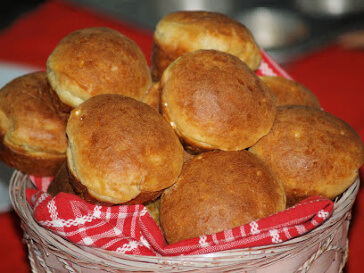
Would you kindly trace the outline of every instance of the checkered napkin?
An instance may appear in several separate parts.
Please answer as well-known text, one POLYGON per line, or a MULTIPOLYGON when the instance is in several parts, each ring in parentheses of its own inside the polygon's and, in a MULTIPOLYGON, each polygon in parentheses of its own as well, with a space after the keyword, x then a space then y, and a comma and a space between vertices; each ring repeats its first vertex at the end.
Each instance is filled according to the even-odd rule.
POLYGON ((283 70, 263 49, 261 49, 262 60, 260 65, 258 69, 254 72, 259 76, 278 76, 290 79, 292 79, 290 75, 283 70))
POLYGON ((54 197, 45 192, 52 178, 43 178, 30 176, 37 189, 28 190, 27 197, 34 210, 34 219, 41 225, 49 230, 70 241, 77 244, 128 254, 156 256, 167 256, 201 254, 227 250, 280 243, 308 232, 321 224, 330 217, 334 203, 330 200, 317 196, 309 198, 286 210, 232 229, 209 235, 205 235, 168 245, 163 236, 162 232, 144 205, 118 205, 109 207, 91 204, 72 194, 60 193, 54 197))

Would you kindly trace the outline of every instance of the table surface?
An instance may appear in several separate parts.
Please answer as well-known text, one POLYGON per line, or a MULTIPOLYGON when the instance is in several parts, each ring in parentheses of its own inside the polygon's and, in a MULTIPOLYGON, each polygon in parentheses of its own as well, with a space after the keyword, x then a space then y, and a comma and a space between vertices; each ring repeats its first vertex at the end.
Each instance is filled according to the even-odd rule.
MULTIPOLYGON (((0 33, 0 62, 9 62, 22 67, 44 70, 47 58, 61 38, 74 30, 92 26, 103 26, 115 28, 135 41, 140 47, 149 61, 151 57, 152 33, 138 28, 128 23, 83 9, 58 0, 52 0, 45 2, 36 9, 24 14, 0 33)), ((364 140, 364 110, 363 106, 364 90, 362 86, 362 79, 364 75, 364 51, 343 48, 335 44, 330 44, 306 55, 300 59, 284 66, 284 68, 293 78, 307 87, 316 94, 324 109, 349 123, 364 140)), ((30 268, 28 263, 26 246, 22 243, 22 233, 17 215, 11 210, 0 213, 0 272, 30 272, 30 268)), ((364 267, 364 236, 362 232, 364 228, 364 193, 362 188, 354 205, 353 216, 349 233, 349 259, 344 272, 361 272, 364 267)), ((363 177, 363 167, 359 173, 363 177)))

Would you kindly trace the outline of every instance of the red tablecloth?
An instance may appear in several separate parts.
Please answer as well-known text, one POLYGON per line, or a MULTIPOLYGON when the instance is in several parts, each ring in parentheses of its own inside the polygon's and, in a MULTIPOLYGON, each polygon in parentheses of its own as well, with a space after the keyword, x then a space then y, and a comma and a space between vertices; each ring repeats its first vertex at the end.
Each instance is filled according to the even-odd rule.
MULTIPOLYGON (((93 26, 105 26, 114 28, 131 38, 139 45, 149 61, 151 59, 152 33, 139 29, 132 25, 102 16, 60 1, 48 1, 32 12, 26 14, 20 18, 8 28, 0 33, 0 61, 9 61, 21 64, 32 65, 44 69, 47 58, 62 37, 77 29, 93 26)), ((364 140, 364 109, 363 105, 364 91, 361 80, 364 76, 364 51, 346 50, 334 44, 320 49, 300 60, 285 66, 286 71, 295 79, 310 88, 318 97, 325 110, 341 118, 351 124, 364 140)), ((27 249, 21 242, 22 234, 17 217, 14 212, 0 213, 0 272, 29 272, 30 268, 27 259, 27 249)), ((364 267, 364 232, 364 193, 362 189, 355 204, 352 223, 349 235, 350 240, 349 249, 349 258, 345 272, 361 272, 364 267)), ((364 173, 362 167, 361 172, 362 178, 364 173)))

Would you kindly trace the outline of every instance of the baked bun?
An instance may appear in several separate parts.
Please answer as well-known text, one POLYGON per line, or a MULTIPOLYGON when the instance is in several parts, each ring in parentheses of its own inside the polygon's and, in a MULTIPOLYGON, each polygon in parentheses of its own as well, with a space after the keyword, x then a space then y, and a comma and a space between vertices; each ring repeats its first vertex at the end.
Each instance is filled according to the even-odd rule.
POLYGON ((321 110, 321 107, 318 98, 307 88, 298 82, 293 80, 277 76, 261 76, 260 78, 267 84, 272 91, 275 96, 277 106, 290 105, 303 105, 317 108, 321 110))
POLYGON ((214 50, 198 50, 184 55, 177 59, 166 69, 160 82, 161 94, 161 100, 160 105, 162 114, 172 126, 187 148, 192 151, 218 149, 228 151, 241 150, 251 146, 260 138, 269 132, 274 120, 276 109, 273 95, 270 90, 246 64, 236 57, 230 54, 214 50))
POLYGON ((282 184, 264 162, 247 150, 233 152, 213 151, 204 153, 196 156, 185 164, 177 183, 165 190, 161 197, 160 212, 160 223, 166 239, 170 244, 205 234, 211 234, 236 227, 257 219, 265 217, 285 209, 285 192, 282 184))
POLYGON ((179 11, 165 16, 158 23, 154 32, 152 56, 151 62, 153 79, 158 82, 163 72, 171 62, 183 54, 200 49, 213 49, 226 52, 236 56, 246 63, 252 70, 256 70, 259 66, 261 62, 261 53, 259 48, 250 31, 243 25, 239 22, 225 15, 213 12, 201 11, 179 11))
POLYGON ((116 30, 103 27, 93 27, 76 31, 64 37, 56 47, 47 60, 47 66, 48 78, 52 88, 56 91, 62 102, 74 108, 87 99, 93 96, 101 94, 110 93, 120 94, 141 100, 151 85, 151 79, 150 70, 144 55, 136 43, 116 30))
POLYGON ((66 116, 60 115, 53 103, 55 98, 51 94, 50 86, 48 84, 45 72, 34 72, 14 79, 5 85, 0 91, 0 137, 1 141, 0 158, 7 165, 26 173, 39 176, 54 176, 65 158, 67 145, 66 130, 66 116))
POLYGON ((360 138, 350 125, 331 114, 315 108, 303 106, 282 106, 278 108, 275 122, 269 134, 262 138, 249 150, 265 161, 273 170, 283 183, 286 191, 288 205, 292 205, 309 196, 320 195, 331 199, 337 196, 347 189, 354 181, 358 175, 358 169, 363 164, 364 156, 364 150, 360 138))
POLYGON ((182 146, 173 130, 160 114, 149 106, 132 98, 116 94, 105 94, 90 98, 72 111, 67 126, 67 135, 69 139, 69 145, 67 151, 67 165, 72 185, 78 195, 91 202, 116 204, 127 203, 144 203, 159 196, 164 189, 175 183, 183 165, 183 150, 182 146))

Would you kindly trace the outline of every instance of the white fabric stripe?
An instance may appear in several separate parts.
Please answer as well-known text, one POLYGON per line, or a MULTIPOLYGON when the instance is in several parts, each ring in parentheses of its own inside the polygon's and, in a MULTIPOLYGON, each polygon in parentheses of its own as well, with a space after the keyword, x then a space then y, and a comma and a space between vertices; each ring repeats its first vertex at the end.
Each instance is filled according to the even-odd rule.
POLYGON ((251 232, 253 235, 258 234, 260 233, 258 224, 256 223, 258 222, 253 221, 251 222, 249 223, 251 224, 249 224, 251 228, 251 232))
POLYGON ((284 227, 286 228, 283 228, 283 230, 285 234, 285 236, 288 238, 286 239, 291 239, 291 234, 289 232, 288 228, 284 227))
POLYGON ((305 227, 303 225, 299 225, 297 226, 296 227, 296 228, 298 232, 300 235, 306 232, 307 231, 305 227))
POLYGON ((199 237, 199 243, 202 248, 205 247, 209 246, 209 243, 207 241, 207 236, 203 235, 199 237))
POLYGON ((242 237, 245 237, 246 235, 245 231, 243 226, 240 226, 240 232, 242 237))
POLYGON ((233 235, 232 230, 226 230, 224 231, 225 241, 228 242, 233 241, 235 239, 233 235))
MULTIPOLYGON (((34 210, 33 208, 34 212, 40 204, 48 197, 48 194, 44 193, 40 194, 40 198, 39 196, 38 198, 35 205, 34 206, 34 210)), ((35 195, 31 196, 35 198, 35 195)), ((34 199, 31 200, 34 202, 34 199)))
POLYGON ((56 207, 54 199, 53 199, 48 202, 47 207, 49 211, 50 214, 50 218, 53 220, 58 220, 58 218, 57 207, 56 207))
POLYGON ((267 76, 277 76, 277 75, 270 67, 266 62, 262 62, 259 68, 260 71, 261 69, 262 74, 266 75, 267 76))
POLYGON ((280 234, 279 236, 278 230, 274 229, 270 230, 269 229, 269 233, 272 239, 273 244, 274 243, 279 243, 283 241, 280 238, 280 234))
POLYGON ((132 237, 135 237, 136 223, 136 221, 139 217, 139 211, 137 210, 135 211, 134 212, 132 217, 131 226, 131 232, 130 232, 132 237))
POLYGON ((129 243, 123 244, 123 246, 116 249, 117 253, 118 252, 124 253, 129 252, 135 249, 137 249, 140 244, 136 241, 130 241, 129 243))
POLYGON ((219 242, 217 238, 216 234, 212 234, 212 239, 215 244, 218 244, 219 242))
POLYGON ((44 221, 39 221, 40 224, 50 227, 58 227, 62 226, 66 227, 77 226, 81 224, 81 225, 87 222, 90 222, 95 218, 91 216, 83 216, 78 218, 65 220, 63 219, 48 220, 44 221))

